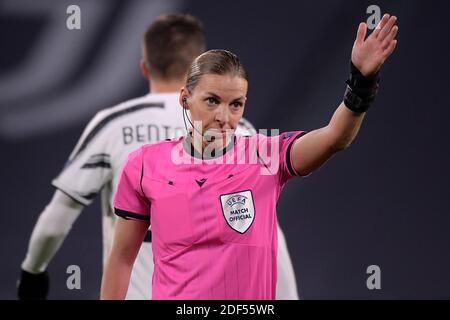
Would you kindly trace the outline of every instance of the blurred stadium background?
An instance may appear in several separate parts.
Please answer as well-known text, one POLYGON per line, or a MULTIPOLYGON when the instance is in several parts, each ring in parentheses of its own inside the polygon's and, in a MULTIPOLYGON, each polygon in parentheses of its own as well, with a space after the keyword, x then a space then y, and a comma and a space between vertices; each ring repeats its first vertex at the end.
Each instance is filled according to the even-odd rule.
MULTIPOLYGON (((98 110, 146 93, 147 85, 139 71, 140 41, 145 29, 158 14, 172 12, 185 12, 198 16, 204 23, 210 48, 225 48, 237 53, 248 67, 251 81, 246 116, 258 128, 278 128, 283 131, 298 129, 311 130, 325 125, 340 101, 344 92, 350 55, 358 23, 367 19, 366 8, 374 3, 383 11, 398 15, 400 29, 398 50, 383 68, 381 89, 375 105, 369 113, 358 138, 347 152, 338 155, 321 170, 307 178, 294 181, 286 188, 278 207, 279 221, 285 231, 296 272, 300 294, 303 299, 383 299, 450 298, 450 159, 448 125, 450 110, 448 95, 449 81, 449 22, 450 2, 442 0, 391 1, 337 0, 293 1, 194 1, 94 0, 61 1, 2 0, 0 4, 0 168, 1 172, 0 299, 16 299, 15 285, 31 232, 39 213, 48 202, 53 192, 50 182, 59 172, 87 122, 98 110), (66 9, 72 3, 81 7, 82 29, 70 31, 66 28, 66 9), (381 290, 368 290, 366 268, 374 264, 381 267, 381 290)), ((50 299, 98 299, 101 278, 101 228, 99 201, 82 214, 49 268, 51 279, 50 299), (73 263, 81 268, 81 290, 68 290, 66 268, 73 263)))

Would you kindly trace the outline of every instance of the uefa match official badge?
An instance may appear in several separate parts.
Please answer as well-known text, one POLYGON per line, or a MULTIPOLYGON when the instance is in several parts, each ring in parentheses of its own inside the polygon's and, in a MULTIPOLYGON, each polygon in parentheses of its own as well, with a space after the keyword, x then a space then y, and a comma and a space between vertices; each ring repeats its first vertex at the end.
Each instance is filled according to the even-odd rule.
POLYGON ((221 206, 224 218, 229 226, 236 231, 242 234, 244 233, 249 229, 253 222, 255 217, 255 210, 253 198, 252 194, 250 190, 246 190, 220 196, 221 206))

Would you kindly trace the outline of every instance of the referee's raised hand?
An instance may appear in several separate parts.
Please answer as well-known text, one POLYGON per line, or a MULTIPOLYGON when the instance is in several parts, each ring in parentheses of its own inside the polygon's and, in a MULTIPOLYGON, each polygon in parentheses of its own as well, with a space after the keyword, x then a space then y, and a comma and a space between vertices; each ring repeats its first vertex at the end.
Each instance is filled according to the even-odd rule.
POLYGON ((367 25, 364 23, 360 23, 352 52, 352 62, 364 76, 368 76, 377 72, 385 61, 395 50, 397 43, 396 37, 399 29, 396 24, 397 20, 397 17, 385 14, 375 30, 366 39, 367 25))

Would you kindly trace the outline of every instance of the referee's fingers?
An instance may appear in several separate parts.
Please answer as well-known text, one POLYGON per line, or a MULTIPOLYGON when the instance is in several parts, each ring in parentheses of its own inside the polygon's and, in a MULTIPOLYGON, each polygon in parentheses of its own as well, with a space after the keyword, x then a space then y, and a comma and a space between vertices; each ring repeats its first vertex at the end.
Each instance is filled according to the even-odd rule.
POLYGON ((381 20, 375 29, 372 34, 373 37, 377 38, 379 34, 388 21, 390 17, 390 15, 389 14, 385 14, 382 18, 381 20))
POLYGON ((379 41, 383 41, 389 34, 392 28, 395 24, 397 20, 398 19, 394 16, 392 16, 381 30, 378 36, 379 41))
POLYGON ((382 44, 382 48, 387 48, 390 44, 392 40, 394 40, 398 32, 398 26, 393 26, 391 30, 387 37, 383 40, 382 44))
POLYGON ((367 30, 367 27, 365 23, 363 21, 361 24, 360 22, 357 33, 356 42, 358 44, 362 44, 364 42, 367 30))
POLYGON ((388 57, 392 54, 395 49, 397 45, 397 40, 392 40, 387 48, 384 52, 384 59, 388 59, 386 58, 388 57))

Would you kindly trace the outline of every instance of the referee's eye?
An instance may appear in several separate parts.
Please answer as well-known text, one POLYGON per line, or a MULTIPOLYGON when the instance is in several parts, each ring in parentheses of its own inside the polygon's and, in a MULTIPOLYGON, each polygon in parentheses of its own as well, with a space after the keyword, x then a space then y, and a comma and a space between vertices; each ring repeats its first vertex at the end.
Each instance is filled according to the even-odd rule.
POLYGON ((215 105, 219 104, 219 102, 216 98, 212 97, 208 97, 206 100, 209 105, 215 105))
POLYGON ((239 110, 243 105, 243 103, 238 101, 236 101, 232 103, 232 106, 234 110, 239 110))

